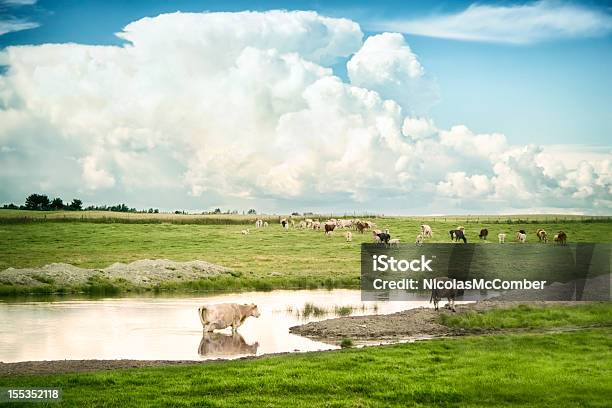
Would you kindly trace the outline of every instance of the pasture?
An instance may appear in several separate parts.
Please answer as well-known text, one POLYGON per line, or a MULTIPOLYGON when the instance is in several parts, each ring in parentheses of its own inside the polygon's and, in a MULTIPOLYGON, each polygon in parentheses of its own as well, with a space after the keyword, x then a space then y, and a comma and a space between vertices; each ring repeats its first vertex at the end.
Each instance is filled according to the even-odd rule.
MULTIPOLYGON (((268 228, 254 228, 255 216, 200 216, 157 214, 121 214, 116 218, 114 213, 91 213, 87 212, 43 213, 24 211, 0 210, 0 271, 6 268, 40 267, 55 262, 61 262, 87 268, 102 268, 117 262, 126 263, 142 259, 168 259, 177 261, 204 260, 234 269, 232 276, 219 279, 207 279, 177 286, 170 282, 159 289, 209 289, 220 290, 333 287, 358 287, 360 268, 360 243, 373 241, 371 233, 361 234, 353 230, 353 242, 346 242, 342 228, 327 237, 322 231, 294 228, 284 231, 278 223, 279 216, 262 217, 271 223, 268 228), (250 235, 242 235, 240 231, 249 227, 250 235)), ((542 226, 551 235, 562 229, 568 234, 568 242, 612 242, 612 221, 604 218, 585 218, 577 216, 548 216, 532 216, 428 217, 369 217, 380 229, 389 228, 392 238, 400 238, 402 243, 413 243, 422 223, 426 222, 433 228, 434 236, 425 242, 450 243, 448 232, 459 224, 464 225, 468 242, 477 242, 488 245, 497 245, 497 232, 508 233, 507 244, 516 244, 514 233, 521 228, 527 231, 527 242, 537 242, 536 230, 542 226), (478 239, 480 228, 489 229, 489 239, 485 241, 478 239)), ((16 289, 3 287, 1 292, 12 293, 16 289)), ((115 284, 119 291, 131 288, 115 284)))
MULTIPOLYGON (((359 349, 350 347, 355 339, 344 338, 345 350, 286 355, 270 355, 251 360, 209 362, 201 364, 44 375, 0 375, 0 387, 62 387, 62 406, 98 405, 103 406, 311 406, 323 403, 333 407, 364 406, 607 406, 612 394, 610 303, 573 306, 521 307, 460 315, 441 314, 440 323, 467 333, 488 332, 482 336, 467 336, 359 349)), ((234 269, 230 277, 202 280, 178 287, 170 281, 159 290, 219 290, 335 287, 358 287, 360 270, 360 243, 373 241, 371 233, 360 234, 353 230, 353 242, 346 242, 342 229, 327 237, 322 231, 296 229, 282 230, 277 216, 268 217, 270 227, 257 229, 251 216, 204 216, 129 214, 56 213, 0 212, 0 270, 10 267, 38 267, 58 261, 88 268, 102 268, 118 262, 166 258, 179 262, 201 259, 234 269), (249 227, 248 236, 240 233, 249 227)), ((463 224, 468 241, 497 246, 497 233, 508 233, 507 245, 518 245, 513 233, 525 228, 528 242, 536 242, 536 229, 545 228, 551 235, 563 229, 571 242, 612 242, 612 221, 602 218, 541 216, 481 217, 360 217, 374 221, 379 229, 389 228, 391 236, 413 244, 423 222, 431 226, 435 235, 425 242, 450 243, 449 230, 463 224), (477 239, 481 227, 489 229, 489 241, 477 239)), ((308 302, 299 313, 321 313, 317 304, 308 302)), ((3 294, 16 294, 11 287, 2 287, 3 294)), ((130 290, 107 281, 111 289, 130 290)))

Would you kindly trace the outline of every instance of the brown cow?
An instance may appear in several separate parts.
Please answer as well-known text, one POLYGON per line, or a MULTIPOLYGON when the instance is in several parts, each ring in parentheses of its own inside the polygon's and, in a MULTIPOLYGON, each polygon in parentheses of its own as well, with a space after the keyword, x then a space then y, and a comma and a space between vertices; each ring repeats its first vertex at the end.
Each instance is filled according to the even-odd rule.
POLYGON ((327 235, 331 235, 334 230, 336 226, 336 224, 335 223, 331 223, 327 222, 329 223, 325 223, 324 228, 325 226, 325 234, 327 235))
POLYGON ((482 239, 486 240, 488 236, 488 229, 484 228, 482 229, 481 229, 479 234, 479 238, 482 239))
POLYGON ((566 245, 567 241, 567 234, 563 231, 559 231, 554 237, 555 244, 556 243, 562 245, 566 245))
POLYGON ((369 226, 367 222, 359 221, 356 222, 356 227, 359 232, 362 233, 364 232, 364 230, 369 228, 369 226))

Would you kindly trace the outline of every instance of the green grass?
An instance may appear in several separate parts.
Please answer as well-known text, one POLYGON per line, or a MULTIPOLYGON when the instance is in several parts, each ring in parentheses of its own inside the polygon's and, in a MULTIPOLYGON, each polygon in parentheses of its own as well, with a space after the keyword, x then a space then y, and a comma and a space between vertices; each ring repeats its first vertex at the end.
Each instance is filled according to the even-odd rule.
POLYGON ((544 328, 578 326, 612 326, 612 302, 598 303, 578 304, 570 306, 551 305, 543 306, 519 305, 513 308, 495 309, 483 311, 471 311, 454 315, 444 314, 440 315, 440 322, 448 327, 467 329, 503 329, 526 328, 544 328))
MULTIPOLYGON (((152 259, 166 258, 177 261, 204 260, 232 268, 236 276, 182 283, 168 282, 157 290, 225 290, 248 289, 267 290, 278 288, 358 287, 360 271, 360 242, 371 242, 371 234, 353 232, 353 243, 346 243, 341 230, 328 238, 320 231, 293 229, 284 232, 276 221, 266 229, 255 229, 253 225, 249 236, 240 235, 243 225, 213 225, 197 223, 160 223, 158 218, 155 223, 87 222, 40 222, 0 223, 0 271, 9 267, 38 267, 54 262, 63 262, 86 268, 103 268, 117 261, 125 263, 147 258, 152 259)), ((447 231, 463 223, 469 242, 481 242, 477 237, 480 228, 489 228, 490 242, 495 242, 497 233, 503 231, 509 234, 508 241, 512 242, 512 232, 522 228, 528 230, 528 241, 534 242, 538 216, 515 216, 509 225, 502 223, 506 215, 465 219, 437 217, 424 219, 434 228, 434 238, 428 242, 450 242, 447 231), (520 217, 526 218, 524 223, 517 223, 520 217)), ((570 242, 612 242, 612 221, 591 222, 569 218, 562 223, 554 223, 554 216, 542 216, 547 223, 542 226, 551 234, 562 229, 567 232, 570 242)), ((413 243, 423 219, 414 217, 385 217, 374 219, 380 229, 389 228, 393 237, 399 237, 403 242, 413 243)), ((0 295, 27 293, 28 288, 1 286, 0 295)), ((61 289, 50 284, 37 290, 47 292, 61 289)), ((32 212, 0 210, 0 220, 6 211, 16 214, 32 212)), ((172 218, 189 216, 161 214, 172 218)), ((243 216, 233 216, 237 219, 251 219, 243 216)), ((79 213, 68 212, 69 217, 79 213)), ((218 215, 217 222, 225 220, 218 215)), ((144 217, 148 214, 134 214, 144 217)))
POLYGON ((322 308, 319 307, 314 304, 309 302, 305 304, 303 309, 301 313, 302 316, 307 318, 308 317, 313 316, 317 317, 322 316, 326 314, 326 311, 322 308))
POLYGON ((343 338, 341 342, 340 343, 340 347, 343 348, 348 348, 353 347, 353 341, 349 338, 343 338))
POLYGON ((334 308, 334 313, 339 316, 348 316, 352 314, 354 310, 355 309, 351 306, 339 306, 334 308))
POLYGON ((579 406, 598 407, 609 406, 612 395, 612 331, 609 327, 557 334, 520 334, 468 337, 362 349, 345 349, 340 351, 265 357, 257 360, 214 363, 197 366, 118 370, 108 372, 0 378, 0 387, 59 387, 63 389, 63 406, 73 407, 92 406, 116 406, 233 407, 237 406, 304 407, 320 406, 341 407, 399 406, 404 407, 440 406, 445 407, 501 406, 506 407, 524 406, 541 407, 579 406))

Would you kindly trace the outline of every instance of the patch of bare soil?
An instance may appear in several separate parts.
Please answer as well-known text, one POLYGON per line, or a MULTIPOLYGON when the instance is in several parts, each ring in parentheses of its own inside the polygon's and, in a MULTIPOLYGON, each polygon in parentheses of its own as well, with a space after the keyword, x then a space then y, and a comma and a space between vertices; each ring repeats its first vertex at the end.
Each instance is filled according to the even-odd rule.
POLYGON ((164 282, 172 282, 191 281, 222 274, 230 273, 231 269, 207 262, 198 260, 186 262, 177 262, 165 259, 150 260, 146 259, 126 264, 122 263, 116 263, 106 268, 100 269, 86 269, 63 263, 53 263, 40 268, 9 268, 0 272, 0 284, 19 285, 34 287, 52 283, 59 287, 63 287, 83 285, 92 279, 107 279, 111 281, 121 280, 140 287, 154 286, 164 282))
POLYGON ((176 365, 197 364, 197 361, 152 360, 153 361, 141 360, 53 360, 51 361, 30 361, 11 363, 0 363, 0 376, 40 374, 51 374, 105 370, 129 368, 151 367, 165 365, 176 365))
MULTIPOLYGON (((10 363, 6 363, 0 362, 0 377, 4 376, 25 375, 48 375, 66 373, 88 372, 121 369, 170 366, 190 365, 213 364, 229 361, 220 357, 219 359, 203 360, 131 360, 127 359, 121 360, 59 360, 37 361, 29 361, 10 363)), ((233 360, 250 360, 254 359, 265 358, 265 356, 245 356, 233 360)), ((290 354, 288 353, 278 353, 274 355, 290 354)))
MULTIPOLYGON (((423 307, 386 315, 376 315, 344 317, 308 323, 304 325, 291 327, 289 332, 299 335, 326 342, 336 343, 343 338, 349 338, 359 341, 396 341, 414 338, 421 338, 464 335, 474 333, 468 330, 451 328, 439 323, 439 314, 451 314, 455 312, 441 308, 437 312, 432 308, 424 308, 423 307)), ((560 304, 575 305, 577 302, 511 301, 484 301, 475 303, 460 305, 456 305, 457 313, 465 313, 469 311, 480 311, 495 308, 506 308, 515 306, 519 304, 525 304, 543 306, 549 304, 560 304)), ((479 334, 487 331, 479 330, 479 334)))

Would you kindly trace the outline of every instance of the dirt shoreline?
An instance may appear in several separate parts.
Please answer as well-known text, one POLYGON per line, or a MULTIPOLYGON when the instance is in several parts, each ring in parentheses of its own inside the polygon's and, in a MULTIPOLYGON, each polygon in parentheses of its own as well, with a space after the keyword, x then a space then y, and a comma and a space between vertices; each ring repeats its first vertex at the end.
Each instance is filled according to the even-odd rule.
POLYGON ((87 360, 57 360, 27 361, 7 363, 0 362, 0 377, 20 375, 43 375, 64 374, 122 369, 175 366, 217 364, 232 361, 238 361, 251 360, 274 356, 290 354, 296 353, 284 352, 282 353, 275 353, 256 356, 257 355, 246 356, 230 359, 219 358, 204 360, 135 360, 129 359, 107 360, 95 359, 87 360))
MULTIPOLYGON (((289 328, 291 333, 317 340, 332 343, 337 343, 343 338, 349 338, 355 341, 397 341, 415 338, 423 338, 457 336, 472 334, 481 334, 501 331, 497 330, 471 330, 451 328, 440 323, 438 318, 441 313, 453 314, 452 311, 442 308, 437 312, 431 308, 420 307, 386 315, 373 315, 344 317, 309 323, 289 328)), ((456 305, 457 314, 465 313, 469 311, 480 311, 498 308, 507 308, 522 304, 535 306, 556 305, 576 305, 582 302, 564 301, 482 301, 474 303, 456 305)))

